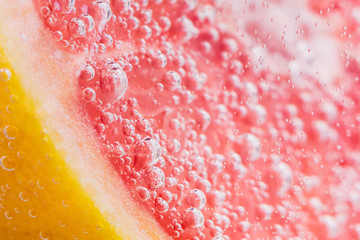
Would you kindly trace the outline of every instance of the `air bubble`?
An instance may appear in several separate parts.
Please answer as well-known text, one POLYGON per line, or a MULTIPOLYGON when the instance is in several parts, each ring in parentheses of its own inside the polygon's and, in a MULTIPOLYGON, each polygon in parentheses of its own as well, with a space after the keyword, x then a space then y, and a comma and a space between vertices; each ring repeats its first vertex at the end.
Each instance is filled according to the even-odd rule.
POLYGON ((84 89, 83 92, 83 96, 85 100, 85 101, 90 102, 94 101, 96 97, 96 93, 92 88, 88 87, 84 89))
POLYGON ((0 69, 0 80, 3 81, 9 81, 11 77, 11 73, 10 70, 6 69, 2 68, 4 69, 0 69))
POLYGON ((175 153, 180 151, 181 146, 180 142, 176 139, 170 139, 167 144, 167 150, 171 153, 175 153))
POLYGON ((186 200, 189 205, 190 206, 196 208, 201 209, 205 206, 206 202, 206 197, 204 193, 200 190, 199 189, 195 189, 189 192, 187 197, 186 200))
POLYGON ((86 81, 90 81, 91 80, 95 77, 95 71, 93 67, 89 64, 86 64, 83 68, 83 69, 80 74, 79 77, 79 79, 86 81))
POLYGON ((38 215, 36 210, 32 209, 31 208, 28 212, 29 216, 33 218, 36 218, 37 216, 38 215))
POLYGON ((11 212, 10 211, 6 211, 4 214, 6 219, 10 220, 13 219, 13 216, 11 212))
POLYGON ((50 13, 50 9, 48 7, 44 6, 42 8, 41 6, 40 12, 43 17, 47 17, 50 13))
POLYGON ((167 90, 173 91, 179 88, 181 83, 181 78, 179 74, 175 71, 168 71, 163 77, 162 79, 162 83, 167 90))
POLYGON ((80 19, 84 22, 85 26, 86 33, 87 32, 91 32, 94 28, 95 24, 94 20, 92 16, 88 14, 82 14, 80 17, 80 19))
POLYGON ((25 191, 21 192, 20 191, 19 198, 23 201, 28 201, 30 196, 29 192, 25 191))
POLYGON ((149 199, 150 197, 150 193, 148 189, 144 187, 137 187, 136 190, 136 192, 141 201, 145 201, 149 199))
POLYGON ((150 27, 146 25, 144 25, 140 27, 139 30, 140 37, 146 40, 150 38, 152 35, 152 31, 150 27))
POLYGON ((165 67, 167 63, 167 58, 164 54, 160 53, 158 53, 154 58, 153 62, 153 66, 156 68, 160 69, 165 67))
POLYGON ((51 233, 43 231, 39 233, 39 235, 40 239, 44 240, 48 240, 51 239, 51 233))
POLYGON ((73 9, 75 2, 75 0, 51 0, 50 2, 52 10, 55 11, 63 13, 69 13, 73 9))
POLYGON ((199 209, 195 208, 190 208, 186 210, 185 211, 183 215, 183 226, 186 227, 190 227, 195 228, 200 227, 203 225, 204 221, 204 217, 202 213, 199 209))
POLYGON ((92 11, 92 15, 95 21, 102 23, 105 23, 110 20, 110 19, 112 15, 111 9, 108 3, 104 1, 100 0, 93 2, 92 11))
POLYGON ((85 25, 84 21, 78 18, 74 18, 70 20, 67 25, 67 29, 70 36, 74 38, 78 38, 84 36, 86 33, 85 29, 85 25))
POLYGON ((120 13, 123 13, 128 11, 130 7, 131 3, 131 1, 129 0, 113 0, 112 2, 112 6, 113 5, 115 10, 120 13))
POLYGON ((241 147, 240 152, 241 150, 242 155, 246 157, 244 158, 251 161, 254 161, 258 159, 260 157, 261 153, 261 145, 260 141, 255 135, 248 133, 241 135, 240 139, 239 140, 241 147))
POLYGON ((117 91, 120 98, 123 94, 124 94, 127 88, 128 82, 125 72, 121 69, 119 68, 113 69, 115 68, 112 68, 108 69, 104 69, 102 72, 100 83, 101 90, 104 92, 113 92, 117 91))
POLYGON ((156 210, 161 213, 167 212, 169 208, 169 206, 168 202, 163 199, 159 197, 157 199, 156 197, 155 206, 156 210))
POLYGON ((154 189, 158 188, 164 184, 165 179, 165 175, 163 171, 158 167, 154 167, 154 166, 150 168, 147 173, 147 182, 150 188, 154 189))
POLYGON ((161 148, 159 143, 155 139, 149 138, 147 138, 139 142, 135 148, 135 168, 138 169, 145 169, 154 166, 158 161, 161 154, 161 148))
POLYGON ((6 157, 8 156, 4 156, 0 158, 0 165, 3 169, 7 171, 11 171, 15 170, 15 169, 17 165, 16 161, 12 158, 6 157))

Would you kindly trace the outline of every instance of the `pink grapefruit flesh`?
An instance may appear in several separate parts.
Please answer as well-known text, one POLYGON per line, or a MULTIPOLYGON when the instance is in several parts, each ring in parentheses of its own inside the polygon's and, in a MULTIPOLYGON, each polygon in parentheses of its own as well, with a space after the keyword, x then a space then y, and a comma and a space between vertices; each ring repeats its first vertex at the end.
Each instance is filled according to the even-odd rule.
POLYGON ((360 8, 355 1, 277 1, 129 0, 52 0, 24 1, 18 7, 5 3, 4 19, 14 19, 1 24, 1 46, 11 67, 17 73, 20 87, 35 105, 34 114, 49 132, 49 138, 64 165, 68 167, 71 183, 83 190, 84 208, 106 222, 119 238, 130 239, 286 239, 360 239, 360 209, 359 144, 360 130, 359 41, 360 8), (26 14, 28 21, 19 22, 19 16, 26 14))

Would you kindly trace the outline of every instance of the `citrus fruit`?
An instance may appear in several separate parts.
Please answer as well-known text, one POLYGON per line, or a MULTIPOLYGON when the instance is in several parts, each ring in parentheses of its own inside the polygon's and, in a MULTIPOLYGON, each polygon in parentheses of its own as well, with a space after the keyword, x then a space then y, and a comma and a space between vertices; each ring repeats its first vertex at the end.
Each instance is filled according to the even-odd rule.
POLYGON ((360 8, 355 1, 296 1, 142 0, 21 0, 14 2, 1 2, 0 27, 0 128, 2 132, 0 150, 0 231, 6 239, 187 239, 193 240, 268 239, 360 239, 360 187, 359 160, 360 154, 359 41, 360 8))

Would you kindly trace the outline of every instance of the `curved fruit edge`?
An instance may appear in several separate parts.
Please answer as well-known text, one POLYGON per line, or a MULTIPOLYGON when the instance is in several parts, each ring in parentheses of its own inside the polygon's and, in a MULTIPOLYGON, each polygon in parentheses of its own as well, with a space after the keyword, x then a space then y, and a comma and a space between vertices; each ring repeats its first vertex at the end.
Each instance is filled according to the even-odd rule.
POLYGON ((32 1, 28 0, 21 0, 15 5, 9 2, 1 1, 2 11, 0 18, 0 40, 3 51, 10 64, 18 76, 26 96, 32 99, 37 109, 36 114, 50 137, 50 141, 56 143, 55 147, 80 183, 103 215, 114 228, 120 237, 124 239, 169 239, 167 235, 149 213, 145 212, 139 205, 132 200, 117 174, 106 159, 101 154, 93 133, 90 129, 83 115, 76 105, 76 81, 74 81, 74 70, 77 65, 76 59, 81 60, 83 56, 77 58, 73 55, 52 49, 59 49, 53 42, 48 40, 52 38, 43 28, 33 8, 32 1), (80 139, 86 139, 87 143, 81 143, 80 139), (66 91, 59 91, 59 89, 66 89, 66 91))

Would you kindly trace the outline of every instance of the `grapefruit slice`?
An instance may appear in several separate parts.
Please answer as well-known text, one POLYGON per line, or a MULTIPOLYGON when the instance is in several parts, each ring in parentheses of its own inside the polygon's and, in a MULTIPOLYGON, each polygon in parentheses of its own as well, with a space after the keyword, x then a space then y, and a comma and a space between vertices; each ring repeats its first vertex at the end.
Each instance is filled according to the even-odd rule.
POLYGON ((74 77, 73 67, 77 65, 76 58, 63 51, 58 50, 50 35, 45 29, 39 18, 32 1, 20 1, 19 7, 10 2, 2 3, 1 12, 1 75, 1 179, 1 234, 3 238, 12 239, 142 239, 168 239, 153 218, 133 202, 117 174, 98 150, 93 130, 89 128, 83 111, 79 110, 76 91, 76 83, 72 81, 74 77), (16 20, 21 15, 22 21, 16 20))
POLYGON ((289 239, 360 239, 360 180, 358 164, 360 128, 359 74, 356 23, 356 13, 343 18, 338 16, 351 11, 357 4, 348 0, 346 4, 322 2, 318 4, 295 1, 256 2, 173 0, 139 1, 121 0, 43 0, 37 1, 19 0, 16 6, 8 1, 1 4, 0 27, 1 64, 1 127, 2 133, 0 165, 2 169, 0 206, 1 230, 7 238, 56 239, 289 239), (351 25, 351 38, 343 25, 351 25))

